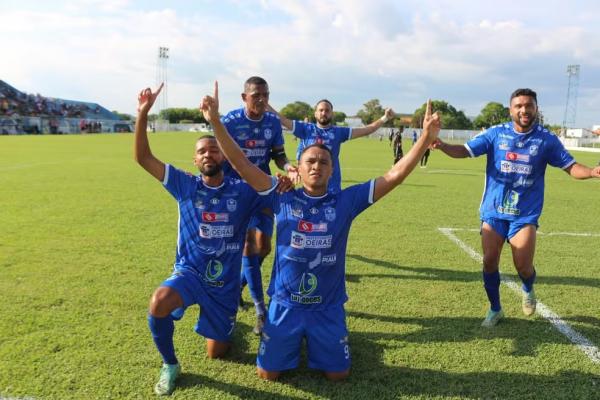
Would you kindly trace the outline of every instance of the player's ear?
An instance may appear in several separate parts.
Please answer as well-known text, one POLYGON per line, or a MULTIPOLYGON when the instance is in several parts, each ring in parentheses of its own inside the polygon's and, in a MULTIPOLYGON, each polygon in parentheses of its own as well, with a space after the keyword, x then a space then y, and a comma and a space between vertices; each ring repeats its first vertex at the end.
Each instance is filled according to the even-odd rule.
POLYGON ((241 93, 241 97, 244 102, 246 102, 246 93, 241 93))

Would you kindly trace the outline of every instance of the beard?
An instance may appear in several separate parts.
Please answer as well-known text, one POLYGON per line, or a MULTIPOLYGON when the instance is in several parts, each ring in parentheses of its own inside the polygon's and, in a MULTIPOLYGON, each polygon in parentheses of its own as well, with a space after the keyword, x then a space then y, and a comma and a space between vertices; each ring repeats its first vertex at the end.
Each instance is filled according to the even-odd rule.
POLYGON ((202 166, 201 165, 200 170, 201 174, 210 177, 216 176, 218 174, 222 171, 222 165, 220 164, 216 164, 213 166, 206 167, 202 166))
POLYGON ((318 123, 323 126, 327 126, 331 124, 332 120, 332 118, 327 118, 323 117, 319 119, 317 119, 317 121, 318 123))

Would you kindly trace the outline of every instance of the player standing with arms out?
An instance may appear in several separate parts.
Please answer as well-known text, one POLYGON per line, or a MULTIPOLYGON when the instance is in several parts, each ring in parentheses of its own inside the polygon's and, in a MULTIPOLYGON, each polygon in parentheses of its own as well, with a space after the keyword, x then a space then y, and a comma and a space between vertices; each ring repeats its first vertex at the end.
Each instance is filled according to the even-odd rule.
POLYGON ((134 153, 136 161, 155 178, 163 183, 166 190, 177 200, 179 208, 178 241, 173 273, 152 295, 149 306, 148 321, 154 342, 163 359, 159 380, 154 389, 156 394, 167 395, 173 391, 180 368, 173 345, 174 322, 182 317, 186 308, 194 304, 199 304, 202 310, 194 331, 206 338, 207 354, 209 358, 222 357, 229 348, 231 336, 234 328, 239 298, 240 272, 242 249, 248 223, 253 213, 264 208, 264 199, 260 198, 252 188, 240 180, 224 176, 222 169, 224 158, 214 137, 208 135, 197 139, 193 161, 201 176, 194 176, 162 162, 153 155, 150 148, 146 130, 148 113, 162 88, 162 84, 155 93, 148 89, 142 90, 138 98, 138 116, 136 121, 134 153))
MULTIPOLYGON (((284 141, 281 128, 281 124, 277 115, 267 111, 269 96, 269 85, 262 77, 252 76, 244 83, 244 91, 241 96, 244 103, 244 107, 231 111, 221 118, 228 131, 252 163, 266 173, 270 174, 269 162, 272 158, 279 168, 286 171, 293 180, 297 179, 297 168, 289 163, 284 150, 284 141)), ((266 215, 260 212, 251 219, 243 252, 242 267, 241 290, 247 284, 254 304, 257 316, 256 324, 253 330, 258 336, 262 331, 266 312, 262 282, 261 265, 263 261, 271 251, 271 238, 273 234, 273 215, 266 215)), ((224 167, 225 174, 238 175, 227 162, 224 167)))
POLYGON ((504 316, 501 306, 499 288, 500 284, 499 261, 503 245, 506 240, 511 246, 514 264, 522 283, 522 308, 525 315, 530 316, 535 312, 537 302, 533 286, 536 278, 536 272, 533 261, 536 241, 536 232, 544 201, 544 178, 547 165, 560 168, 575 179, 600 178, 600 167, 590 168, 576 162, 556 136, 538 123, 537 93, 530 89, 518 89, 510 96, 510 113, 512 121, 489 128, 463 145, 451 145, 438 140, 434 146, 452 158, 476 157, 486 154, 487 160, 485 188, 480 208, 482 246, 483 250, 483 282, 491 306, 481 326, 493 328, 504 316))
MULTIPOLYGON (((358 128, 341 127, 333 124, 333 107, 331 102, 325 98, 316 103, 314 114, 316 120, 316 124, 291 120, 279 114, 282 125, 287 129, 292 131, 293 135, 300 139, 298 146, 297 159, 304 148, 316 143, 323 144, 329 148, 333 156, 333 174, 329 184, 329 190, 335 192, 341 191, 341 174, 339 160, 340 147, 343 142, 365 136, 371 134, 381 127, 388 121, 394 118, 394 111, 390 108, 386 108, 384 116, 366 126, 358 128)), ((274 112, 273 108, 269 108, 274 112)))
POLYGON ((206 120, 211 123, 223 152, 234 167, 251 186, 267 198, 274 208, 277 218, 277 244, 272 277, 268 292, 271 298, 268 317, 262 336, 257 359, 257 373, 263 379, 276 380, 283 371, 298 367, 302 340, 306 340, 309 367, 323 371, 329 380, 341 380, 349 375, 351 361, 344 307, 347 297, 345 286, 345 264, 347 240, 353 219, 372 204, 401 184, 414 168, 427 148, 436 138, 440 127, 438 114, 431 115, 431 102, 427 106, 422 137, 406 155, 384 175, 368 182, 351 186, 337 193, 328 192, 328 185, 333 169, 332 152, 323 144, 312 144, 304 149, 300 159, 299 168, 303 187, 281 195, 273 192, 274 179, 255 166, 245 156, 219 120, 218 105, 218 87, 215 82, 214 97, 206 96, 202 100, 201 109, 206 120))

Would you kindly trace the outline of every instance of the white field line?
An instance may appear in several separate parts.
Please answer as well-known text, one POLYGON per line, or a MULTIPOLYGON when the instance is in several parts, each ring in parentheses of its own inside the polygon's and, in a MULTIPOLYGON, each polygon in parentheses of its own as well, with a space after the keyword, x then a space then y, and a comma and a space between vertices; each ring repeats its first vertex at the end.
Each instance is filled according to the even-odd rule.
MULTIPOLYGON (((600 364, 600 350, 591 341, 581 334, 574 330, 571 326, 545 305, 538 301, 537 305, 536 312, 546 319, 561 333, 565 336, 594 363, 600 364)), ((466 230, 473 231, 469 229, 437 228, 439 231, 463 250, 473 259, 478 262, 482 263, 482 256, 476 251, 457 237, 453 232, 456 230, 466 230)), ((502 282, 508 286, 511 290, 520 296, 521 292, 520 286, 510 278, 502 276, 502 282)), ((597 236, 594 234, 588 234, 588 237, 592 235, 597 236)))
MULTIPOLYGON (((546 236, 560 236, 583 237, 600 237, 600 233, 584 232, 555 232, 545 233, 541 231, 537 231, 537 235, 546 236)), ((451 232, 460 231, 479 232, 481 229, 471 228, 439 228, 437 229, 443 232, 446 231, 451 232)))

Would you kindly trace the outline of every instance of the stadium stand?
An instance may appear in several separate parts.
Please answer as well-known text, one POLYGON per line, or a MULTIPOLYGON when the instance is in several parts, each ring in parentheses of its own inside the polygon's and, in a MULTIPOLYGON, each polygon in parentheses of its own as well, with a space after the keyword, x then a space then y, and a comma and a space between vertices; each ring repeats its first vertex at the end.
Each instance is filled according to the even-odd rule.
POLYGON ((131 126, 128 122, 120 120, 118 116, 96 103, 69 100, 47 97, 37 94, 28 94, 20 91, 0 79, 0 134, 17 134, 28 133, 33 134, 50 133, 54 134, 65 133, 87 133, 132 131, 131 126))

